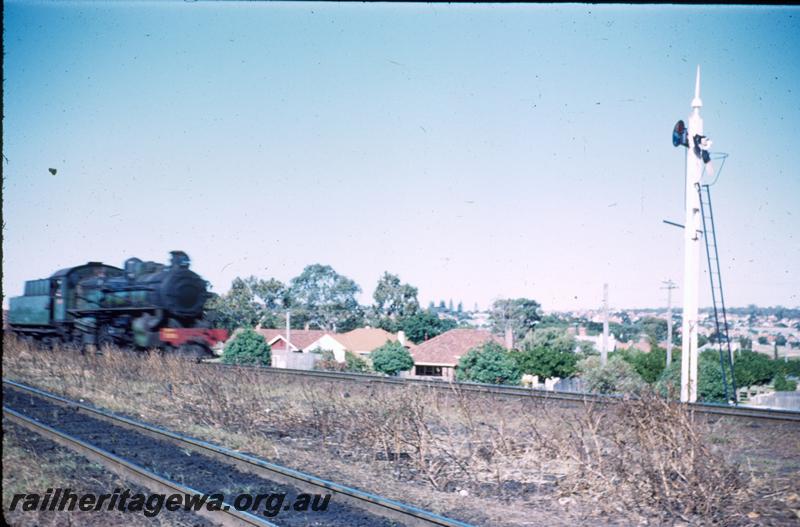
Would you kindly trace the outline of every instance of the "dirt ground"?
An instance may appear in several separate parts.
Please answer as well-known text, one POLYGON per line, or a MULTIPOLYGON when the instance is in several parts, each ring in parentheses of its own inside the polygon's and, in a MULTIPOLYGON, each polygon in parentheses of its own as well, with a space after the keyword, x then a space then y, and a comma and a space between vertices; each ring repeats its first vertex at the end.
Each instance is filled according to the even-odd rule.
POLYGON ((478 525, 796 525, 800 520, 800 503, 796 483, 800 475, 800 426, 701 418, 676 405, 659 402, 624 404, 612 412, 589 406, 568 408, 535 401, 398 387, 376 387, 227 370, 162 357, 106 350, 102 355, 84 355, 68 350, 43 351, 9 340, 3 355, 4 376, 161 426, 478 525))

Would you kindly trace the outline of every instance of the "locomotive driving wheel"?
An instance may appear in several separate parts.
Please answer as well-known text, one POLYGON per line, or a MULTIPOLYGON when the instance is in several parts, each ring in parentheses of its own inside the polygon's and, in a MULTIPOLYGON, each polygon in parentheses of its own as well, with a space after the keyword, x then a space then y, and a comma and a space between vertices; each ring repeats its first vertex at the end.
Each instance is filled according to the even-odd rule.
POLYGON ((110 331, 110 327, 105 324, 100 326, 97 332, 96 339, 96 345, 98 349, 101 349, 108 346, 114 346, 116 342, 113 336, 110 331))
POLYGON ((199 362, 203 359, 213 357, 213 355, 208 347, 201 343, 193 342, 186 342, 177 348, 177 354, 182 357, 194 361, 199 362))

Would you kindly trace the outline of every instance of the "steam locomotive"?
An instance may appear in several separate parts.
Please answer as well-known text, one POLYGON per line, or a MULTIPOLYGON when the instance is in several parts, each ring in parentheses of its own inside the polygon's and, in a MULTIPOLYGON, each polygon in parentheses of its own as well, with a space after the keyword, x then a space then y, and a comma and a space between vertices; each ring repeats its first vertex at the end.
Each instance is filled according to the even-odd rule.
POLYGON ((122 269, 99 262, 93 262, 60 270, 48 278, 26 281, 24 295, 9 299, 8 327, 17 335, 49 344, 57 342, 74 344, 79 346, 94 345, 98 347, 109 345, 170 349, 195 357, 210 356, 212 346, 228 337, 225 329, 211 329, 203 318, 205 302, 209 296, 206 281, 189 269, 191 260, 184 251, 172 251, 169 265, 132 258, 125 261, 122 269))

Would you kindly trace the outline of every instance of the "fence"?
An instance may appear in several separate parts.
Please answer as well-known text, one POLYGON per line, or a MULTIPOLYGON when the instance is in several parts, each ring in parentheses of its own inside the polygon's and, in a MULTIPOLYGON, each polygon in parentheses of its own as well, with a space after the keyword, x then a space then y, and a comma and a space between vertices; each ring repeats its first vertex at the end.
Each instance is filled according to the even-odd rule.
POLYGON ((272 360, 271 365, 275 368, 283 368, 303 370, 312 370, 315 364, 321 357, 315 353, 301 353, 283 350, 272 350, 272 360))

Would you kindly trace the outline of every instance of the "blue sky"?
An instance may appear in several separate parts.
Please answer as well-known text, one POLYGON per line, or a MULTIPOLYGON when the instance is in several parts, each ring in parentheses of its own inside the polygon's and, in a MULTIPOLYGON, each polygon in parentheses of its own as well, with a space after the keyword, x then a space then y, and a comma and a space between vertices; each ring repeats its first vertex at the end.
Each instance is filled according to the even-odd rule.
POLYGON ((422 303, 442 299, 485 307, 495 298, 524 296, 538 299, 547 310, 598 306, 607 281, 612 307, 663 306, 662 280, 682 278, 681 231, 661 223, 666 218, 682 222, 684 151, 671 147, 670 132, 676 120, 688 117, 696 64, 701 64, 705 127, 717 150, 731 154, 713 192, 727 303, 800 306, 800 177, 800 138, 800 9, 783 7, 310 4, 298 3, 55 3, 5 2, 4 161, 3 287, 6 296, 20 294, 24 280, 48 275, 56 269, 94 259, 116 264, 131 256, 164 261, 172 248, 188 251, 198 272, 224 293, 235 276, 255 275, 289 280, 310 263, 326 263, 361 284, 365 303, 384 269, 419 287, 422 303))

